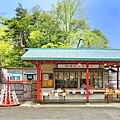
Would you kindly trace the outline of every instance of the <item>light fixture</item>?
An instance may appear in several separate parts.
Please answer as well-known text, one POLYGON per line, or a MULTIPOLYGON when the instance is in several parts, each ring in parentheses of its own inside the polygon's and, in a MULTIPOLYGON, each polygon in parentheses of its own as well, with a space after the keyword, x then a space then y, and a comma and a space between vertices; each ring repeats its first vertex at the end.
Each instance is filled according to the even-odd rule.
POLYGON ((78 66, 81 66, 81 63, 78 63, 78 66))
POLYGON ((114 68, 115 67, 118 65, 114 64, 114 68))
POLYGON ((104 66, 107 66, 106 62, 105 64, 104 62, 104 66))

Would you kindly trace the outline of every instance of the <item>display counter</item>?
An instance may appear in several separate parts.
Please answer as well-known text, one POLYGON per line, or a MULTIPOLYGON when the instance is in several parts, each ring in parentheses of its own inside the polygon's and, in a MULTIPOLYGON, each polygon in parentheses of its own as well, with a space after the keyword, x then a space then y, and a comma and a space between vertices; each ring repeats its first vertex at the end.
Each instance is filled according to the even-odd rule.
MULTIPOLYGON (((65 91, 67 93, 71 93, 76 94, 77 93, 81 93, 82 90, 79 88, 66 88, 64 89, 59 89, 51 91, 53 92, 61 92, 65 91)), ((105 91, 105 89, 91 89, 90 87, 89 92, 92 93, 104 93, 105 91)))

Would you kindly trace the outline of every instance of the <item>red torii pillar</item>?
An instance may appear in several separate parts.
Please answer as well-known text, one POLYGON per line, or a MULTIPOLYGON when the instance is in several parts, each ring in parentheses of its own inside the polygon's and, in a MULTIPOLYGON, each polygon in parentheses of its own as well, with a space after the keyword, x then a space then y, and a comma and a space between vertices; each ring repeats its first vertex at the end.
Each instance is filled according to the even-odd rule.
POLYGON ((120 89, 119 86, 119 67, 117 67, 117 89, 120 89))
POLYGON ((87 61, 86 66, 86 103, 89 103, 89 65, 87 61))
POLYGON ((41 101, 41 65, 39 61, 36 62, 37 74, 37 96, 36 100, 39 104, 41 101))

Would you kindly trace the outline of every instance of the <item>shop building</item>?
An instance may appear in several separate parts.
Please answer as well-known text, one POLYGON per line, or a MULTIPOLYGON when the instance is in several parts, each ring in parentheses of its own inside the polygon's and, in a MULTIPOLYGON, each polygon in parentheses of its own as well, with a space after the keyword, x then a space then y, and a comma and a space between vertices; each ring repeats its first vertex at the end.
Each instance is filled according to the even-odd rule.
MULTIPOLYGON (((95 50, 89 49, 91 50, 85 49, 29 49, 26 52, 21 58, 27 62, 31 62, 35 64, 35 68, 4 68, 3 71, 5 75, 9 75, 10 76, 10 80, 13 87, 16 91, 19 100, 32 100, 40 102, 43 100, 43 94, 46 93, 44 94, 50 93, 49 98, 50 99, 54 100, 58 100, 58 96, 56 98, 54 93, 56 93, 58 89, 64 90, 67 93, 66 98, 67 100, 74 99, 78 100, 79 101, 83 100, 87 102, 91 101, 94 99, 104 100, 105 94, 104 96, 105 88, 108 87, 114 90, 116 89, 120 89, 120 76, 119 72, 120 60, 120 50, 95 50), (83 82, 85 85, 85 92, 82 87, 82 86, 83 82)), ((116 94, 116 98, 118 97, 116 94)))
MULTIPOLYGON (((112 83, 116 82, 116 86, 115 90, 120 88, 120 76, 119 72, 120 60, 120 50, 118 49, 41 49, 29 48, 31 49, 27 49, 26 53, 20 58, 26 62, 30 62, 35 64, 36 72, 37 92, 37 99, 36 97, 37 102, 41 102, 42 98, 41 93, 46 92, 50 92, 50 94, 53 90, 57 90, 59 88, 64 89, 67 93, 71 93, 72 92, 73 94, 79 92, 79 96, 77 97, 85 99, 86 103, 89 103, 90 99, 92 99, 92 96, 96 98, 98 94, 102 96, 104 98, 105 87, 107 86, 108 88, 109 84, 109 72, 106 72, 105 67, 110 68, 116 68, 116 80, 112 83), (86 84, 85 94, 84 96, 80 94, 82 94, 81 87, 82 83, 86 84)), ((71 95, 68 95, 68 99, 69 97, 71 95)))

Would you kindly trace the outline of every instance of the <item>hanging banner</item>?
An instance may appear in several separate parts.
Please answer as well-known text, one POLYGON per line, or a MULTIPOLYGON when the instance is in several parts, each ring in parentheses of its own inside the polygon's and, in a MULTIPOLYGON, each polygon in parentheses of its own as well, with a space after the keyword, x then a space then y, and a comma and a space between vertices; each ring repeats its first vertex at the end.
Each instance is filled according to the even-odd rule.
MULTIPOLYGON (((86 64, 80 64, 82 65, 74 64, 58 64, 58 68, 86 68, 86 64)), ((97 64, 91 64, 90 63, 89 68, 99 68, 99 65, 97 64)))

